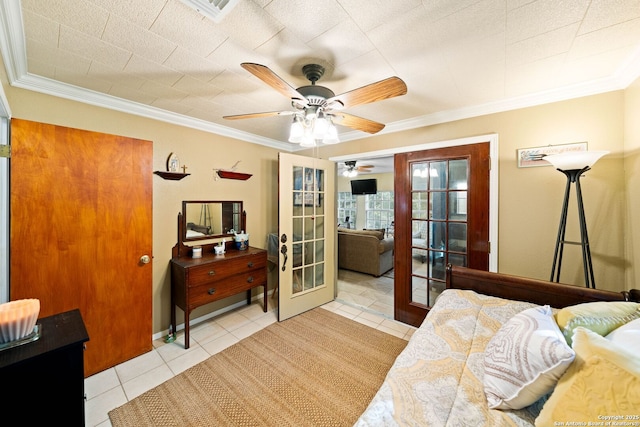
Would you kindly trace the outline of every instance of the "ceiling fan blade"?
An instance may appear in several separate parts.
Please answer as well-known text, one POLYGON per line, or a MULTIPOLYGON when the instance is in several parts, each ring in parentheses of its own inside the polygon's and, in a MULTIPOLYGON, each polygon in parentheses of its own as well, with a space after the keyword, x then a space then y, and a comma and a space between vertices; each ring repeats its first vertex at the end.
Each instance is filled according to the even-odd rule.
POLYGON ((335 123, 352 128, 358 130, 373 134, 377 133, 385 127, 385 125, 374 121, 349 114, 340 112, 332 114, 335 119, 335 123))
POLYGON ((263 65, 254 63, 242 63, 241 66, 248 71, 279 92, 286 97, 296 100, 303 101, 303 105, 307 105, 306 98, 299 92, 267 67, 263 65))
POLYGON ((235 115, 223 116, 224 119, 231 120, 245 119, 254 118, 266 117, 277 116, 281 115, 282 116, 286 116, 296 114, 292 111, 277 111, 275 112, 268 112, 254 113, 235 115))
POLYGON ((355 106, 379 101, 403 95, 407 93, 407 87, 403 80, 397 77, 390 77, 388 78, 335 96, 326 100, 327 108, 336 109, 347 108, 355 106))

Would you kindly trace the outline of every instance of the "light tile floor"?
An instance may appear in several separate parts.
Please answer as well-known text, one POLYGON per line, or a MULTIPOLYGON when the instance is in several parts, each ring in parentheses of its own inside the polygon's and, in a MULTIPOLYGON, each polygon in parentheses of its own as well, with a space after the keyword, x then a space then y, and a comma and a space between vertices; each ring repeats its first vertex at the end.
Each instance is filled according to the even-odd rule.
POLYGON ((384 317, 390 319, 394 319, 394 285, 393 270, 380 277, 375 277, 370 275, 348 270, 338 269, 338 288, 337 301, 384 317))
MULTIPOLYGON (((179 331, 176 342, 168 344, 161 339, 153 342, 154 350, 85 379, 85 391, 87 398, 85 407, 87 427, 98 426, 103 427, 112 426, 108 417, 108 412, 202 361, 257 331, 277 321, 277 313, 274 300, 270 295, 268 313, 263 313, 262 304, 258 301, 192 326, 190 348, 184 350, 184 333, 179 331)), ((398 337, 408 340, 416 328, 390 319, 369 309, 360 309, 351 304, 341 303, 336 300, 323 306, 323 308, 398 337)), ((339 282, 338 289, 343 288, 339 282)))

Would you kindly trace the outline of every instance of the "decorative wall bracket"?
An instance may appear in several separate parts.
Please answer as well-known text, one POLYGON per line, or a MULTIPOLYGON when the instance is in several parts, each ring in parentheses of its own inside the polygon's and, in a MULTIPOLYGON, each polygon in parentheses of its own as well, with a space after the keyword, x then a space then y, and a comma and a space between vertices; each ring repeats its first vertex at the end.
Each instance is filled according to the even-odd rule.
POLYGON ((217 175, 216 180, 219 178, 239 180, 247 180, 253 175, 251 174, 235 172, 235 170, 240 162, 240 159, 230 169, 224 170, 226 169, 218 169, 214 168, 214 171, 217 175))
POLYGON ((231 171, 221 170, 215 170, 216 174, 217 172, 218 177, 226 179, 242 180, 246 180, 250 178, 252 174, 243 173, 231 171))
POLYGON ((171 180, 180 180, 189 175, 191 174, 186 173, 174 172, 158 171, 154 171, 154 174, 158 175, 164 179, 171 180))

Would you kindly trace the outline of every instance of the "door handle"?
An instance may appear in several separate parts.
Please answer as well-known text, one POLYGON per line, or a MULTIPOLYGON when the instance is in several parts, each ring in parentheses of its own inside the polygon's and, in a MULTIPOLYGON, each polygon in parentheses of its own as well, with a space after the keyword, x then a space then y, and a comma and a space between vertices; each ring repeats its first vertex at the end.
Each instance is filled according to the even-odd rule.
POLYGON ((286 263, 288 258, 287 251, 287 246, 283 244, 280 251, 284 256, 284 259, 282 267, 282 268, 283 273, 286 269, 286 263))
POLYGON ((146 264, 150 263, 151 259, 152 258, 148 255, 144 255, 140 257, 139 262, 142 264, 146 264))

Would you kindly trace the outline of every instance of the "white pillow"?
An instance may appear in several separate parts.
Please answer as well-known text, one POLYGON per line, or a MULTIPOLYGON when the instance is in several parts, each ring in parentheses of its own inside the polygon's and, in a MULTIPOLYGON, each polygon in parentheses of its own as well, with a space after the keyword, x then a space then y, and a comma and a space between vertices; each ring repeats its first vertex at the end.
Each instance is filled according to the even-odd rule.
POLYGON ((609 333, 605 338, 621 346, 637 355, 640 354, 640 319, 636 319, 621 326, 609 333))
POLYGON ((489 408, 498 409, 521 409, 535 402, 552 390, 560 377, 575 358, 575 353, 568 345, 553 316, 551 308, 547 305, 528 309, 516 315, 504 324, 492 338, 485 349, 485 374, 483 382, 489 408))

